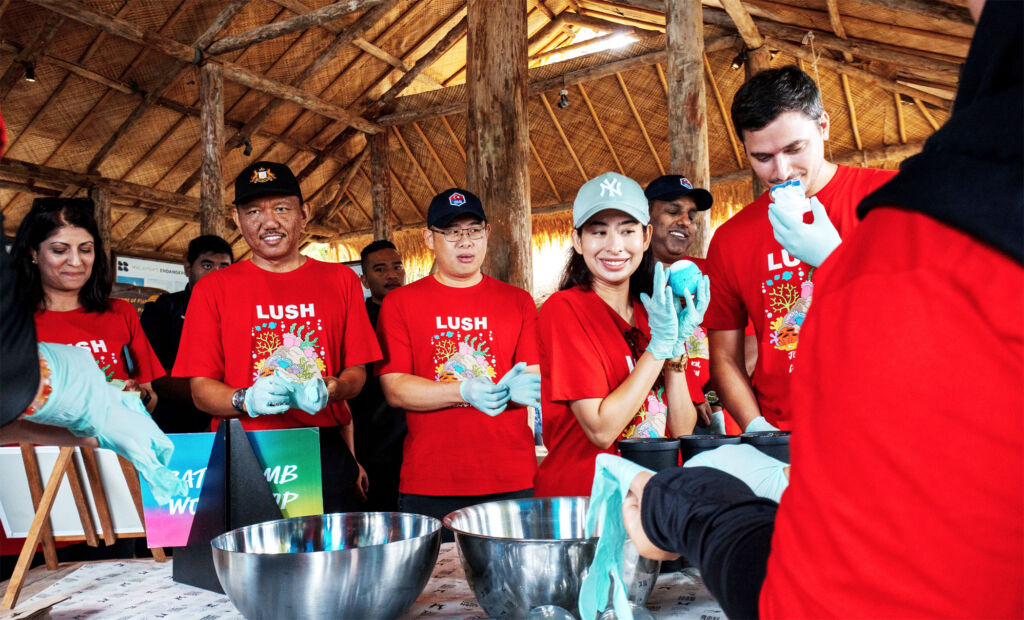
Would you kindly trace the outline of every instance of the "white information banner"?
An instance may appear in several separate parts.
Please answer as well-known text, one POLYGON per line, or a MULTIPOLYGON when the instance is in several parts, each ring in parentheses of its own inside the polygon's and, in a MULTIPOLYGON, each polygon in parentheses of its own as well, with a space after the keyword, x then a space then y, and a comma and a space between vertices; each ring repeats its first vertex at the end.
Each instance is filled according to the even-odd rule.
POLYGON ((188 283, 188 279, 184 272, 184 266, 180 264, 145 259, 117 256, 116 261, 116 281, 137 286, 158 288, 168 292, 175 292, 183 290, 188 283))

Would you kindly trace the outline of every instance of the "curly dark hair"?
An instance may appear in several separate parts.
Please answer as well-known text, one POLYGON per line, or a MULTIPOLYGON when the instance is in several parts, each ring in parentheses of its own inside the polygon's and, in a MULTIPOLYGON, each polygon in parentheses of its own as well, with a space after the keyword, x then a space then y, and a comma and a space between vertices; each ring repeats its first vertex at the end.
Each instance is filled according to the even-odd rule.
POLYGON ((93 238, 95 258, 90 276, 78 294, 79 302, 87 312, 103 312, 109 309, 109 296, 112 288, 113 278, 110 266, 94 215, 94 202, 87 198, 38 198, 33 201, 31 209, 22 220, 17 231, 11 254, 18 276, 18 288, 26 305, 33 311, 45 308, 46 302, 38 266, 32 262, 32 251, 38 252, 41 244, 62 226, 74 226, 85 229, 93 238))
POLYGON ((824 113, 819 90, 811 77, 797 66, 790 65, 783 67, 761 71, 745 82, 736 93, 731 108, 732 121, 736 131, 742 141, 745 130, 756 131, 768 125, 784 112, 797 111, 816 121, 820 119, 824 113))

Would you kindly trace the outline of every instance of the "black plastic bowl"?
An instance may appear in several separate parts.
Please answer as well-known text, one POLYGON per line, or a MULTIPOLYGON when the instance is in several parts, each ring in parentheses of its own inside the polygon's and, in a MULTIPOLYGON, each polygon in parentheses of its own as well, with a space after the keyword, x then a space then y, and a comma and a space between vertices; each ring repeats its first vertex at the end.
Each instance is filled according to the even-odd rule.
POLYGON ((725 445, 740 443, 740 437, 736 436, 712 434, 713 435, 691 435, 679 437, 681 458, 683 463, 700 453, 709 450, 725 445))
POLYGON ((618 447, 622 457, 654 471, 658 472, 678 465, 678 452, 680 443, 678 439, 670 438, 632 438, 618 441, 618 447))
POLYGON ((788 463, 790 462, 790 431, 761 431, 755 432, 743 433, 740 437, 742 442, 752 445, 764 453, 775 458, 788 463))

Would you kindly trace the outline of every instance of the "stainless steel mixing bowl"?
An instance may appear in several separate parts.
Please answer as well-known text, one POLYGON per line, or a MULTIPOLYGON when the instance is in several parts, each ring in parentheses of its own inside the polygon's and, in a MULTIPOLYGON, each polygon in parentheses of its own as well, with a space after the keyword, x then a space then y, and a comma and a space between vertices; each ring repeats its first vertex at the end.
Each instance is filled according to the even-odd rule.
POLYGON ((420 515, 392 512, 375 513, 344 513, 292 518, 262 523, 224 533, 211 541, 215 568, 221 584, 234 605, 247 619, 322 618, 396 618, 412 605, 427 583, 436 561, 440 546, 441 523, 436 519, 420 515))
MULTIPOLYGON (((467 580, 477 599, 489 616, 527 617, 533 607, 556 605, 577 614, 579 589, 593 559, 598 539, 584 536, 588 497, 557 497, 498 501, 473 506, 449 513, 442 522, 454 532, 467 580)), ((630 601, 640 605, 645 604, 657 580, 660 563, 640 557, 631 543, 626 543, 624 575, 630 601)))

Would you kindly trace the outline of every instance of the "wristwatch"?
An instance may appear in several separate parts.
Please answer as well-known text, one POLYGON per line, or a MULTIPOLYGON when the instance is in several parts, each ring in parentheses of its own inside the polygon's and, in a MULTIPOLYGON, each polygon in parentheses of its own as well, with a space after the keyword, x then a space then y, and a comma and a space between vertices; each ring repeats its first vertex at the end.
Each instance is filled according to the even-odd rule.
POLYGON ((246 413, 244 407, 244 403, 246 392, 246 388, 241 388, 234 392, 231 399, 231 403, 234 409, 242 413, 246 413))

